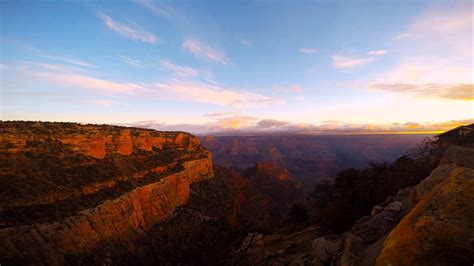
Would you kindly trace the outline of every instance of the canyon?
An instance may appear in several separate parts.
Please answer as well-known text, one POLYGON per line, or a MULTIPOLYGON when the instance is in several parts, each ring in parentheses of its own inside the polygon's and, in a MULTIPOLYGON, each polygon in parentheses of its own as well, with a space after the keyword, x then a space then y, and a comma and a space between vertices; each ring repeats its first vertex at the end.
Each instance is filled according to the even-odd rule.
POLYGON ((162 132, 148 129, 103 125, 86 125, 70 123, 3 121, 0 130, 0 199, 0 263, 7 265, 127 265, 132 264, 193 265, 469 265, 474 259, 473 241, 474 149, 472 135, 457 143, 424 142, 418 149, 400 156, 402 148, 410 149, 421 136, 404 139, 392 136, 377 136, 368 140, 361 137, 318 137, 316 141, 307 136, 263 139, 236 137, 223 141, 218 137, 202 139, 185 132, 162 132), (399 156, 393 163, 371 164, 363 168, 369 158, 388 159, 399 156), (319 170, 303 179, 299 174, 310 173, 316 163, 319 170), (332 174, 342 166, 359 167, 332 174), (307 177, 320 177, 315 188, 307 177), (362 158, 353 157, 362 150, 362 158), (308 168, 300 169, 307 163, 312 164, 308 168))
POLYGON ((288 170, 296 180, 301 182, 305 190, 309 192, 315 185, 328 181, 332 182, 336 174, 340 171, 347 168, 363 168, 374 162, 389 162, 394 160, 416 146, 420 142, 432 135, 336 135, 270 134, 265 135, 233 136, 221 135, 200 137, 201 143, 213 153, 215 163, 241 172, 245 169, 251 167, 257 162, 272 162, 279 166, 288 170))
MULTIPOLYGON (((156 260, 157 250, 171 254, 168 258, 184 259, 179 253, 195 252, 194 260, 202 256, 194 248, 195 244, 207 238, 201 235, 204 230, 211 230, 210 238, 216 241, 227 240, 220 246, 221 250, 229 250, 237 231, 261 230, 268 231, 280 226, 292 204, 306 202, 300 182, 295 181, 286 170, 271 163, 256 163, 244 177, 231 170, 213 164, 211 153, 199 143, 199 138, 184 132, 160 132, 153 130, 103 125, 84 125, 73 123, 18 122, 1 122, 1 155, 0 176, 3 185, 0 190, 1 203, 0 208, 0 261, 8 263, 51 265, 102 263, 104 254, 111 250, 110 259, 117 264, 122 257, 165 263, 170 261, 156 260), (150 249, 144 242, 154 242, 163 237, 169 239, 180 234, 186 240, 194 234, 201 236, 185 247, 180 248, 172 241, 164 241, 150 249), (235 232, 231 242, 221 231, 235 232), (174 235, 170 236, 163 232, 164 227, 174 235), (227 228, 220 231, 214 228, 227 228)), ((215 246, 208 246, 208 250, 216 251, 215 246)))

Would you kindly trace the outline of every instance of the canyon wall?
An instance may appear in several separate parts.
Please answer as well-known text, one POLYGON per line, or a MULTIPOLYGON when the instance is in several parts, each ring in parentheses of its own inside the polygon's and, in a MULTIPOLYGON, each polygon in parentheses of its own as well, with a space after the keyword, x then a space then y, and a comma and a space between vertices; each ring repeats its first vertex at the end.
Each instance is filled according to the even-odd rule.
POLYGON ((64 144, 71 146, 74 151, 100 159, 104 158, 107 154, 116 153, 123 155, 131 155, 135 149, 150 151, 154 148, 162 149, 165 144, 172 144, 177 149, 189 151, 199 145, 199 139, 191 134, 183 132, 161 132, 153 130, 110 126, 83 125, 72 123, 66 123, 62 126, 58 126, 57 123, 48 123, 22 122, 22 127, 10 126, 8 124, 16 122, 2 122, 2 126, 0 138, 0 143, 8 143, 11 145, 4 149, 10 152, 17 152, 25 149, 27 141, 32 141, 57 140, 64 144))
MULTIPOLYGON (((0 234, 0 261, 55 265, 67 263, 67 256, 80 254, 92 249, 100 242, 115 241, 123 241, 133 235, 140 234, 155 224, 171 216, 176 208, 187 203, 190 193, 190 185, 213 177, 213 168, 211 154, 204 148, 200 146, 197 138, 189 134, 180 132, 160 132, 149 130, 94 126, 66 125, 59 123, 52 123, 41 126, 35 134, 33 125, 22 125, 2 124, 1 151, 6 161, 23 160, 28 156, 28 151, 39 152, 38 148, 30 148, 27 142, 38 141, 59 141, 67 150, 60 153, 53 149, 44 151, 45 156, 57 153, 59 157, 71 153, 86 156, 76 163, 68 165, 72 170, 87 163, 99 169, 108 163, 107 167, 117 167, 114 171, 120 175, 105 180, 89 180, 79 184, 75 191, 82 191, 59 199, 53 195, 60 192, 64 194, 70 190, 62 188, 68 180, 35 180, 35 175, 29 178, 18 177, 31 192, 35 187, 32 180, 40 182, 51 182, 54 186, 46 190, 52 200, 39 206, 28 192, 21 192, 14 199, 5 197, 0 208, 2 219, 0 234), (7 216, 17 210, 27 210, 31 206, 33 211, 30 220, 13 221, 7 216), (120 168, 120 163, 132 160, 146 162, 141 169, 132 168, 126 171, 120 168), (77 209, 64 211, 65 215, 57 216, 44 210, 58 210, 65 205, 78 205, 77 209), (157 160, 166 149, 173 152, 166 156, 165 161, 157 160), (84 197, 95 197, 94 201, 84 202, 84 197), (34 220, 35 212, 42 212, 38 219, 34 220), (85 187, 95 187, 96 189, 84 190, 85 187), (21 201, 21 197, 33 199, 21 201), (118 165, 112 164, 118 160, 118 165), (96 185, 105 183, 109 185, 96 185)), ((2 165, 0 179, 8 184, 7 179, 15 178, 15 173, 22 173, 14 168, 15 163, 2 165)), ((34 159, 42 161, 42 155, 34 159)), ((2 190, 0 196, 8 195, 2 190)), ((13 188, 19 185, 12 183, 13 188)))

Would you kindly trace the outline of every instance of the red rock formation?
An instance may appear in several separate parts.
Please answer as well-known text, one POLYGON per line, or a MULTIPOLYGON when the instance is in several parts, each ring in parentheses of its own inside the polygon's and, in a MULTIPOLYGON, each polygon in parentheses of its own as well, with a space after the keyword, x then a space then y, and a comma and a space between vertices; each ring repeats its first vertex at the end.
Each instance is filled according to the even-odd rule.
POLYGON ((64 144, 71 146, 74 151, 97 158, 102 159, 109 153, 117 153, 123 155, 130 155, 136 150, 140 150, 151 151, 153 148, 162 149, 165 144, 169 143, 175 145, 178 149, 191 150, 199 145, 199 139, 191 134, 182 132, 159 132, 151 130, 122 128, 118 127, 112 132, 105 131, 98 126, 92 126, 88 125, 79 127, 87 132, 86 134, 77 133, 76 126, 71 128, 61 128, 61 131, 56 131, 49 133, 42 133, 38 134, 30 132, 20 132, 11 128, 6 127, 0 136, 0 143, 8 143, 12 146, 6 150, 10 152, 18 152, 24 148, 28 140, 40 141, 49 140, 57 140, 64 144))
MULTIPOLYGON (((0 141, 4 144, 1 153, 14 154, 26 149, 28 141, 59 141, 76 152, 99 159, 97 165, 107 156, 117 154, 136 160, 141 158, 133 152, 144 150, 159 154, 166 144, 172 144, 171 149, 183 151, 173 161, 164 165, 153 165, 148 169, 136 172, 131 176, 118 176, 110 180, 85 183, 82 187, 77 188, 77 192, 68 195, 68 191, 44 195, 44 204, 54 204, 64 199, 73 200, 105 190, 115 190, 118 183, 134 179, 139 181, 149 174, 158 173, 160 177, 137 186, 115 198, 108 198, 91 208, 83 209, 72 215, 52 221, 42 220, 20 225, 6 225, 0 231, 0 260, 5 259, 25 260, 37 264, 57 265, 64 264, 67 256, 80 254, 94 248, 97 243, 119 239, 138 234, 157 223, 169 217, 177 207, 186 203, 190 195, 190 184, 214 177, 211 154, 199 145, 198 139, 190 134, 179 132, 163 132, 115 127, 66 125, 52 124, 42 125, 41 132, 34 133, 26 127, 31 125, 12 126, 4 123, 0 141), (47 129, 54 130, 47 134, 47 129)), ((40 202, 22 201, 20 195, 16 201, 18 205, 27 207, 40 202)))

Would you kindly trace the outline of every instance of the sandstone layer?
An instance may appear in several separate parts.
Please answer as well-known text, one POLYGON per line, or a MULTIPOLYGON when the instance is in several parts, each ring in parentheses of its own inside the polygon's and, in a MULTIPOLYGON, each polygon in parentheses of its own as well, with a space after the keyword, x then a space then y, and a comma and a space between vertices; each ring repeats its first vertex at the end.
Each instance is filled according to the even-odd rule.
POLYGON ((65 264, 68 256, 80 254, 93 249, 97 243, 129 238, 132 234, 137 236, 158 222, 170 217, 176 208, 186 203, 190 194, 190 184, 214 177, 211 154, 200 145, 197 138, 187 133, 179 132, 162 132, 120 127, 51 123, 2 122, 1 142, 2 146, 1 153, 6 164, 2 165, 0 180, 13 189, 27 186, 28 190, 19 190, 14 198, 6 191, 2 190, 0 196, 4 199, 0 208, 2 221, 0 232, 0 261, 51 265, 65 264), (37 176, 30 172, 19 169, 23 160, 40 164, 49 163, 52 167, 38 168, 37 176), (35 187, 42 187, 42 182, 50 183, 44 190, 33 193, 35 187), (64 176, 55 179, 55 168, 59 169, 64 176), (102 173, 104 167, 111 171, 102 173), (62 164, 54 163, 63 158, 62 164), (19 219, 13 219, 12 215, 18 215, 19 219), (69 156, 75 156, 69 161, 69 156), (87 166, 87 171, 81 172, 87 166))

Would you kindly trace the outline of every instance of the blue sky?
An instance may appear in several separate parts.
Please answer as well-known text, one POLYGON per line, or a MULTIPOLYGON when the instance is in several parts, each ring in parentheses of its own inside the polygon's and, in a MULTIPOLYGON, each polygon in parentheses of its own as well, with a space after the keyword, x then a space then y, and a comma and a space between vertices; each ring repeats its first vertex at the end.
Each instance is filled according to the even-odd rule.
POLYGON ((161 129, 177 129, 198 132, 236 130, 264 131, 294 129, 322 130, 431 131, 471 121, 473 117, 472 64, 472 2, 421 1, 138 1, 2 1, 1 50, 2 120, 36 120, 131 124, 149 126, 161 129))

